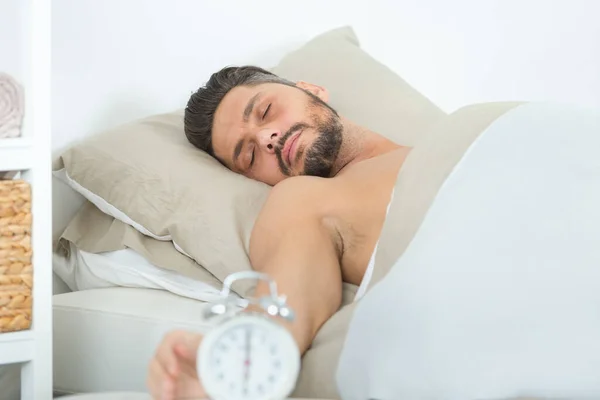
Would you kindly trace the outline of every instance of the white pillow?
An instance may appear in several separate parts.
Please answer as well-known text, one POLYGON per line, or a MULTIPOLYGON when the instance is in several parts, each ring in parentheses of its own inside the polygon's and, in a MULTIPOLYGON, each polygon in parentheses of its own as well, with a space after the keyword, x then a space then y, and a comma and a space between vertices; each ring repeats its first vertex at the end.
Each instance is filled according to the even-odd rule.
POLYGON ((67 255, 54 254, 53 270, 69 287, 73 291, 110 287, 132 287, 165 290, 178 295, 202 301, 209 302, 217 300, 220 290, 208 284, 156 266, 151 263, 132 249, 126 249, 99 253, 95 254, 78 249, 74 244, 69 242, 69 250, 67 255))

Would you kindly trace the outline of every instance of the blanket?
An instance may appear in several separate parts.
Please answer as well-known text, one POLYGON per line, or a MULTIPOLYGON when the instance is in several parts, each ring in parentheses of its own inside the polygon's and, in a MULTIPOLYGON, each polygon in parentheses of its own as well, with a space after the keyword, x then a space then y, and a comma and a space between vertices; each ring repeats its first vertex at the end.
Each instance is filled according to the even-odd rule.
MULTIPOLYGON (((428 131, 412 150, 398 174, 393 195, 379 241, 372 270, 367 272, 362 286, 367 286, 367 293, 386 275, 411 241, 440 188, 467 150, 483 131, 498 118, 521 104, 515 102, 478 103, 461 108, 440 121, 428 131)), ((293 397, 318 397, 332 399, 339 397, 335 382, 335 373, 351 319, 358 302, 345 305, 322 326, 303 358, 303 365, 293 397)))
POLYGON ((337 385, 342 399, 420 399, 513 398, 527 396, 538 398, 600 398, 600 248, 600 111, 566 106, 536 103, 520 105, 498 117, 479 135, 454 167, 437 193, 422 222, 408 244, 401 242, 400 255, 389 270, 374 271, 375 280, 364 297, 355 307, 337 369, 337 385))

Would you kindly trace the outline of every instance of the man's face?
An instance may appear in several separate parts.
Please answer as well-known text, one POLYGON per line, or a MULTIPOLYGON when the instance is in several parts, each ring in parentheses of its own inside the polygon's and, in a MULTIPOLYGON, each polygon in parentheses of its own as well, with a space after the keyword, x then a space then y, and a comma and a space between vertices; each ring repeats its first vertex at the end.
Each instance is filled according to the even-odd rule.
POLYGON ((327 94, 319 87, 303 83, 298 85, 311 91, 312 95, 298 88, 276 83, 265 83, 250 87, 239 86, 231 90, 224 98, 216 110, 212 133, 213 148, 216 156, 231 170, 256 180, 273 185, 290 176, 305 175, 328 177, 342 143, 343 127, 339 116, 321 100, 327 94))

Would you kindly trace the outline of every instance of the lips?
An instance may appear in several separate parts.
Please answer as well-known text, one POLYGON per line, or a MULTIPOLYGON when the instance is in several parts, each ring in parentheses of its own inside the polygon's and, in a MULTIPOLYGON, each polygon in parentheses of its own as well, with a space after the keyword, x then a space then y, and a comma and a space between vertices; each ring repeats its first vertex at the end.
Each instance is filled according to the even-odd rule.
POLYGON ((291 167, 292 161, 294 158, 297 146, 297 142, 299 137, 302 132, 303 131, 299 131, 299 132, 295 134, 288 139, 285 144, 282 152, 285 160, 286 160, 287 164, 287 165, 291 167))

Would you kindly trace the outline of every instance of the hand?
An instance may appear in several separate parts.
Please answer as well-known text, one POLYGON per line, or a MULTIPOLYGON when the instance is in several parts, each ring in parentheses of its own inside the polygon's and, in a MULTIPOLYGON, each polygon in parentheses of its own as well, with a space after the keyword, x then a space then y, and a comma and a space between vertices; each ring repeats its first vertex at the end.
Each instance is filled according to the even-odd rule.
POLYGON ((164 337, 150 363, 147 384, 153 399, 158 400, 195 399, 205 398, 206 394, 198 378, 196 366, 197 354, 202 338, 201 334, 185 331, 172 331, 164 337))

